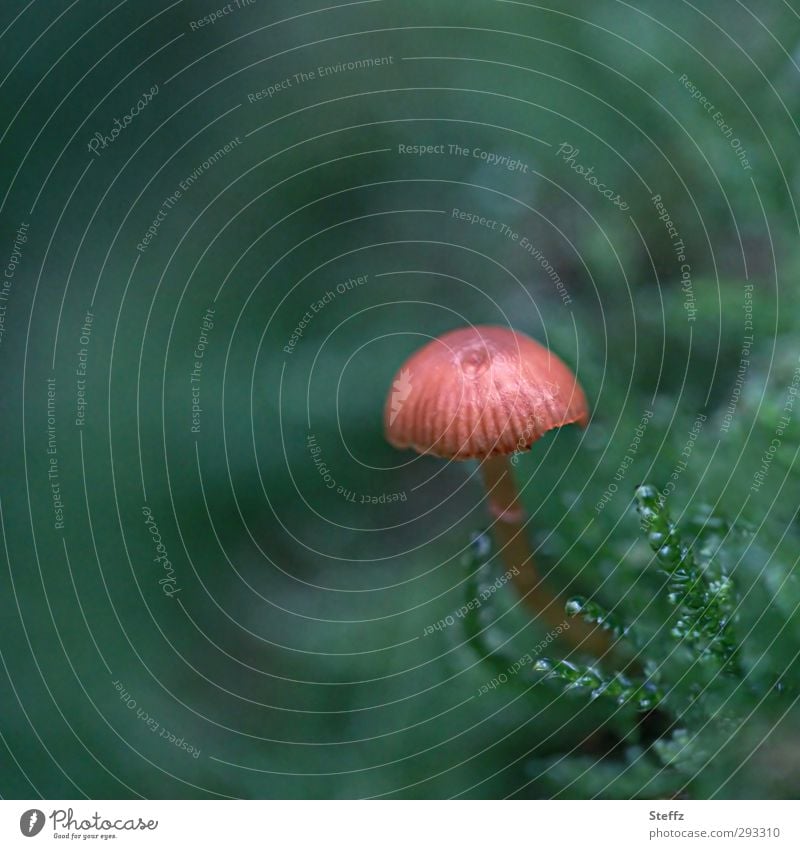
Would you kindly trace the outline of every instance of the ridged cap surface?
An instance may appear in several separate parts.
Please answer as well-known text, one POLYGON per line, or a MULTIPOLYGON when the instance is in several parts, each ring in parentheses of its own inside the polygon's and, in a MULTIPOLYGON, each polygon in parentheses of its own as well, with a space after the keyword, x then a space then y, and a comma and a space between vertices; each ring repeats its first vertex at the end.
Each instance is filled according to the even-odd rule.
POLYGON ((448 332, 428 343, 409 358, 397 373, 386 401, 384 417, 386 437, 393 446, 453 459, 479 458, 525 450, 549 430, 571 423, 586 425, 589 415, 586 398, 572 371, 548 349, 522 333, 497 326, 477 326, 448 332))

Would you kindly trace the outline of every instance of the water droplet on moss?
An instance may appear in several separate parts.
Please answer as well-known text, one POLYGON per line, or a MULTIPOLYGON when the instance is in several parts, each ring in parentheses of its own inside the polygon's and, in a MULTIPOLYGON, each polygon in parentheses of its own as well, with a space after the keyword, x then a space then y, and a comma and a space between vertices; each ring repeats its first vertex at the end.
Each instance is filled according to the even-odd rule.
POLYGON ((568 600, 565 606, 565 611, 568 616, 574 616, 578 615, 583 611, 584 607, 583 601, 578 598, 573 598, 568 600))
POLYGON ((474 535, 471 541, 471 547, 474 555, 480 558, 484 558, 488 556, 491 551, 492 545, 490 535, 484 532, 481 532, 474 535))
POLYGON ((660 562, 665 565, 672 565, 678 563, 680 559, 680 552, 675 546, 665 545, 658 550, 657 555, 660 562))

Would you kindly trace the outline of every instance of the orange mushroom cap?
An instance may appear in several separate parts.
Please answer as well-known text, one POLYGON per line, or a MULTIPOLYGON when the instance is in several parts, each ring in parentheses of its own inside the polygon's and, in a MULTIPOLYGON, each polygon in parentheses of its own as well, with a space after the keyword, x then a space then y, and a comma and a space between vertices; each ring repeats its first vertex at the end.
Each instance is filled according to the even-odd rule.
POLYGON ((586 397, 574 374, 562 361, 545 347, 520 332, 497 326, 478 326, 451 331, 433 340, 412 355, 398 371, 386 401, 384 416, 386 438, 393 446, 452 459, 482 458, 525 450, 547 431, 571 423, 586 426, 589 414, 586 397))

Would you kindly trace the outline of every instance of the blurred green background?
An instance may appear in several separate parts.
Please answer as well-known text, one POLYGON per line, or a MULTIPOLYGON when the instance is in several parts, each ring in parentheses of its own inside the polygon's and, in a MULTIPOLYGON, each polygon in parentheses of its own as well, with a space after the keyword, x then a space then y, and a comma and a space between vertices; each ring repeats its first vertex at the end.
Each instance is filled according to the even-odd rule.
MULTIPOLYGON (((673 3, 566 0, 551 7, 527 2, 377 0, 325 6, 308 2, 83 2, 5 3, 0 11, 2 102, 2 292, 2 629, 0 791, 4 797, 472 797, 796 795, 798 613, 798 411, 792 408, 761 486, 752 488, 792 394, 798 364, 798 149, 800 9, 795 1, 673 3), (748 533, 729 565, 741 599, 738 625, 748 672, 747 686, 707 691, 731 713, 685 757, 665 766, 636 737, 631 714, 529 677, 478 697, 493 671, 456 626, 425 636, 425 629, 464 604, 470 535, 487 524, 475 467, 395 452, 382 437, 382 406, 399 364, 428 338, 468 323, 511 325, 546 343, 574 368, 594 410, 590 427, 549 434, 516 466, 540 563, 555 588, 592 595, 661 641, 671 613, 630 505, 634 486, 644 479, 666 487, 699 415, 706 417, 668 501, 679 520, 710 507, 748 533), (645 412, 653 414, 629 466, 615 479, 645 412), (494 228, 460 219, 454 209, 497 222, 494 228)), ((545 634, 506 586, 492 610, 511 658, 531 649, 545 634)))

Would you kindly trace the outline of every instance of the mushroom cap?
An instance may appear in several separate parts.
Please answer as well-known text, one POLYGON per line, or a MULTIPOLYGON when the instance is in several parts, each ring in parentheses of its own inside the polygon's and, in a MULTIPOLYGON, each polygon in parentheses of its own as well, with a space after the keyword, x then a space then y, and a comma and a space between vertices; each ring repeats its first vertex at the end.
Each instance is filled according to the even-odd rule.
POLYGON ((526 450, 547 431, 571 423, 586 426, 589 414, 586 397, 574 374, 562 361, 545 347, 520 332, 498 326, 476 326, 451 331, 433 340, 412 355, 398 371, 386 400, 384 418, 386 438, 395 448, 412 448, 418 452, 453 459, 483 458, 526 450))

